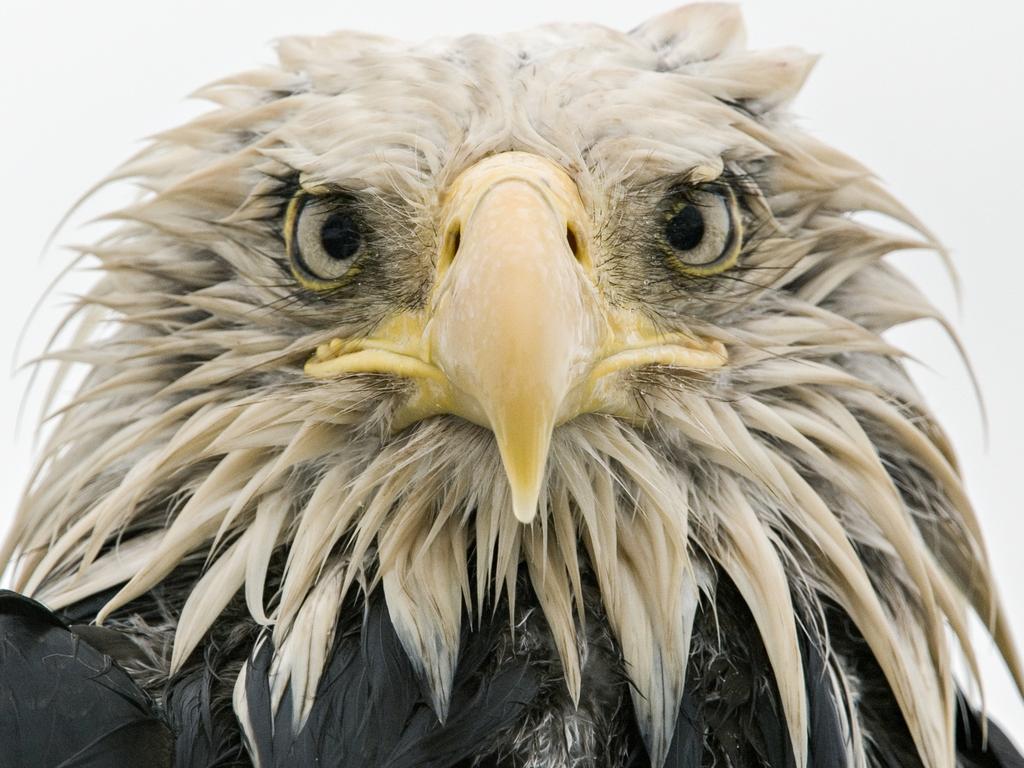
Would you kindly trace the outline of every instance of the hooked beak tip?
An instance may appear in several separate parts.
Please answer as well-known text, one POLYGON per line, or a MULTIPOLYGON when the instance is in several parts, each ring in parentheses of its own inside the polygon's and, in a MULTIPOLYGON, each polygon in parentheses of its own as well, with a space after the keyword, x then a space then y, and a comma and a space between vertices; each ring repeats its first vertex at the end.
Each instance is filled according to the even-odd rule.
POLYGON ((513 489, 512 498, 513 511, 514 515, 519 522, 523 524, 531 524, 536 517, 539 500, 539 489, 527 491, 528 490, 513 489))
POLYGON ((502 420, 495 432, 500 455, 511 494, 513 513, 519 522, 529 524, 536 518, 543 485, 554 424, 550 414, 539 414, 519 413, 502 420), (508 429, 508 421, 512 421, 513 427, 508 429))

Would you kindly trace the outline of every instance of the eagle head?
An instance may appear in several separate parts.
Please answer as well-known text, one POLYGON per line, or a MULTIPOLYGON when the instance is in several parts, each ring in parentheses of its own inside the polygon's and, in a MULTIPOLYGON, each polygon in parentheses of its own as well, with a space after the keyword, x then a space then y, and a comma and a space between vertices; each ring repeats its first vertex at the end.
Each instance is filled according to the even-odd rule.
MULTIPOLYGON (((683 695, 695 617, 713 607, 719 580, 733 583, 764 645, 797 766, 807 758, 806 633, 829 611, 842 611, 871 650, 925 766, 952 766, 954 687, 945 630, 949 625, 973 665, 963 607, 981 616, 1021 680, 980 537, 951 449, 884 333, 896 324, 939 315, 885 256, 909 248, 939 248, 930 233, 858 163, 799 130, 786 109, 813 65, 811 57, 792 49, 750 51, 733 6, 699 3, 669 12, 625 33, 594 25, 556 25, 493 37, 473 35, 410 44, 353 32, 280 40, 278 64, 219 81, 199 93, 216 105, 209 113, 158 136, 110 178, 136 180, 145 194, 115 215, 121 227, 87 251, 103 275, 72 312, 73 342, 50 355, 88 367, 76 395, 60 409, 4 553, 19 560, 17 587, 59 609, 102 594, 96 619, 114 622, 154 589, 164 588, 174 626, 166 674, 182 669, 234 600, 274 648, 270 679, 275 708, 290 694, 293 728, 302 729, 339 627, 363 621, 343 608, 353 596, 383 595, 396 633, 441 720, 448 713, 462 636, 501 604, 516 625, 517 587, 544 616, 571 701, 578 703, 585 675, 591 588, 627 671, 637 724, 655 766, 665 759, 683 695), (864 210, 907 224, 899 236, 864 222, 864 210)), ((840 664, 828 671, 853 752, 871 748, 840 664)), ((245 724, 244 674, 233 704, 245 724)))

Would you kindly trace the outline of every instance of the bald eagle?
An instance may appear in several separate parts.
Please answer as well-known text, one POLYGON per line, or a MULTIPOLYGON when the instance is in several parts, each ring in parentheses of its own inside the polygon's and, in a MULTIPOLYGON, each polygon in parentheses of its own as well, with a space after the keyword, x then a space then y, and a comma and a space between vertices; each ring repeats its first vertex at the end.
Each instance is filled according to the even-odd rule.
POLYGON ((911 319, 943 317, 885 257, 902 249, 942 247, 860 164, 799 130, 787 109, 813 64, 798 50, 748 51, 734 6, 696 3, 621 32, 594 25, 556 25, 493 37, 471 35, 412 44, 354 32, 281 40, 278 64, 216 82, 202 91, 213 111, 158 136, 107 180, 137 182, 143 197, 114 214, 120 228, 86 250, 103 275, 67 316, 72 342, 43 356, 90 369, 75 394, 59 408, 0 558, 14 564, 13 591, 0 595, 0 736, 3 765, 316 766, 495 768, 1022 766, 1012 742, 963 696, 952 671, 954 652, 979 677, 966 622, 970 610, 988 627, 1019 687, 1024 679, 953 451, 884 332, 911 319), (874 212, 906 224, 903 235, 870 226, 858 212, 874 212))

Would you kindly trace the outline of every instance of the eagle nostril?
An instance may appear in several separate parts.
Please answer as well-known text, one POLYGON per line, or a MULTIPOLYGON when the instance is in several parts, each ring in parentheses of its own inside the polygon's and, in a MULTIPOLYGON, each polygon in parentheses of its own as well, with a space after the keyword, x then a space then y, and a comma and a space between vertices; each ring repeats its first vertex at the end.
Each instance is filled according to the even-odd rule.
POLYGON ((579 244, 577 237, 571 226, 567 226, 566 233, 566 239, 569 247, 574 257, 578 260, 580 259, 579 244))
POLYGON ((566 241, 570 251, 577 262, 585 269, 590 271, 593 267, 587 244, 586 238, 580 234, 578 229, 570 222, 566 227, 566 241))
POLYGON ((445 238, 439 261, 438 268, 440 272, 445 271, 453 262, 459 250, 461 243, 461 223, 457 221, 450 226, 445 238))

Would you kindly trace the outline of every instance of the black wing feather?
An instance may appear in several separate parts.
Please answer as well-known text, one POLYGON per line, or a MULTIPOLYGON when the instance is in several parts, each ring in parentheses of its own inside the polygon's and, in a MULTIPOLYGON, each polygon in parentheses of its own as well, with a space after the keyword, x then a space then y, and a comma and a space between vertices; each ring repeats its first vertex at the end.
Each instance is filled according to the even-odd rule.
POLYGON ((1024 757, 1005 733, 990 719, 987 724, 987 740, 983 738, 981 715, 961 696, 957 703, 956 730, 956 743, 960 768, 1024 768, 1024 757))
POLYGON ((4 745, 0 758, 2 768, 78 768, 169 767, 172 759, 173 736, 146 696, 118 664, 77 635, 40 603, 4 589, 0 594, 0 744, 4 745))

